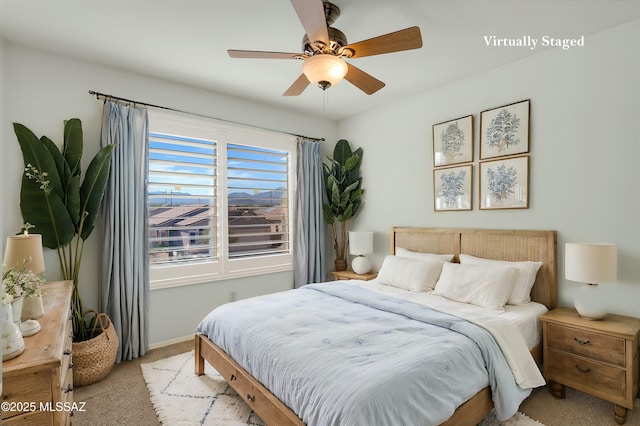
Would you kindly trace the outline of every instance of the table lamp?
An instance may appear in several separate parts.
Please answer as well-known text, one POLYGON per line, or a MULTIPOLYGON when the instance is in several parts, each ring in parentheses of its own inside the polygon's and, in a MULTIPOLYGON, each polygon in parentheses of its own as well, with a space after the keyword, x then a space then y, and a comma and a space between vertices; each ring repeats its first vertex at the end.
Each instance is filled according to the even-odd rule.
POLYGON ((30 234, 26 233, 8 237, 5 249, 5 253, 3 263, 9 268, 21 268, 23 264, 24 260, 29 260, 25 268, 36 274, 44 273, 45 269, 42 242, 42 235, 38 234, 30 234))
MULTIPOLYGON (((38 234, 30 234, 26 231, 22 234, 8 237, 7 239, 3 263, 9 268, 21 269, 24 264, 26 270, 36 274, 44 273, 45 267, 42 244, 42 235, 38 234)), ((26 298, 23 302, 22 309, 32 317, 40 317, 44 315, 42 304, 42 298, 26 298)), ((20 325, 23 336, 29 336, 37 333, 41 328, 39 323, 33 319, 25 319, 20 325)))
POLYGON ((575 308, 582 317, 595 320, 604 318, 607 314, 605 305, 599 296, 596 290, 598 284, 615 282, 617 278, 617 250, 615 244, 597 243, 566 243, 565 250, 565 276, 567 280, 585 283, 576 295, 574 302, 575 308))
POLYGON ((371 269, 371 265, 365 255, 373 253, 373 232, 357 232, 349 232, 349 253, 356 256, 352 261, 352 270, 357 274, 363 274, 368 273, 371 269))

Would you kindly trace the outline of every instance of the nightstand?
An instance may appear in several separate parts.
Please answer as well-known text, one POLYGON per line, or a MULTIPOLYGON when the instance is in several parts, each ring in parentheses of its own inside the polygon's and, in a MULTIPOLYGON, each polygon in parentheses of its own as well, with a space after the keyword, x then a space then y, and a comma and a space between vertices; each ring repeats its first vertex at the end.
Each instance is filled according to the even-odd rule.
POLYGON ((602 320, 590 320, 580 317, 574 309, 558 308, 546 313, 540 317, 543 327, 544 375, 549 382, 549 391, 557 398, 565 398, 564 385, 614 403, 614 419, 619 424, 625 424, 627 409, 632 409, 638 392, 640 375, 638 354, 640 327, 640 319, 610 314, 602 320))
POLYGON ((345 271, 335 271, 330 273, 334 275, 336 280, 361 280, 368 281, 376 278, 378 273, 372 272, 364 274, 358 274, 349 269, 345 271))

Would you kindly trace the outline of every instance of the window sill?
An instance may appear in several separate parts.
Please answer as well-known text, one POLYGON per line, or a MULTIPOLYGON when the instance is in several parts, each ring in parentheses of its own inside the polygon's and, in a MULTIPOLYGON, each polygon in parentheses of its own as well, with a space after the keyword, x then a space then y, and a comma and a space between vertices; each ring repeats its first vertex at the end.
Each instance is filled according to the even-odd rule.
POLYGON ((178 278, 160 279, 154 280, 150 282, 150 289, 151 291, 184 286, 202 284, 220 281, 236 279, 275 273, 293 271, 292 265, 279 265, 273 267, 254 269, 246 269, 241 271, 237 271, 224 273, 215 273, 192 276, 187 276, 178 278))

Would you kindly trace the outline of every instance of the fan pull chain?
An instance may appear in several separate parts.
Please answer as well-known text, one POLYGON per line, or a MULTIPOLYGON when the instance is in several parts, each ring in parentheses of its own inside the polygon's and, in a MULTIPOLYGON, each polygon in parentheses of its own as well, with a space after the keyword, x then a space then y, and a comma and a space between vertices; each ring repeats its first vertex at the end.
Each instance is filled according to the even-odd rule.
POLYGON ((327 98, 329 97, 328 90, 323 90, 323 112, 326 112, 326 108, 328 104, 329 99, 327 98))

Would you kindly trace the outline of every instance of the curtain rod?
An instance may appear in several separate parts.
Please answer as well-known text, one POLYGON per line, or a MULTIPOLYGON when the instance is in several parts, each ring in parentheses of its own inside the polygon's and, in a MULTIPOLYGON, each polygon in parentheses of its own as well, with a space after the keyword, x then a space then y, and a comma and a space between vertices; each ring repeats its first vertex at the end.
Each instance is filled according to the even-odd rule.
MULTIPOLYGON (((172 108, 148 103, 140 101, 133 100, 89 90, 90 95, 96 96, 96 99, 101 99, 106 100, 110 99, 133 104, 137 104, 160 109, 193 115, 216 120, 232 124, 247 126, 247 124, 205 115, 172 108)), ((318 138, 301 135, 257 126, 249 126, 269 131, 286 134, 318 142, 325 141, 325 138, 318 138)))

